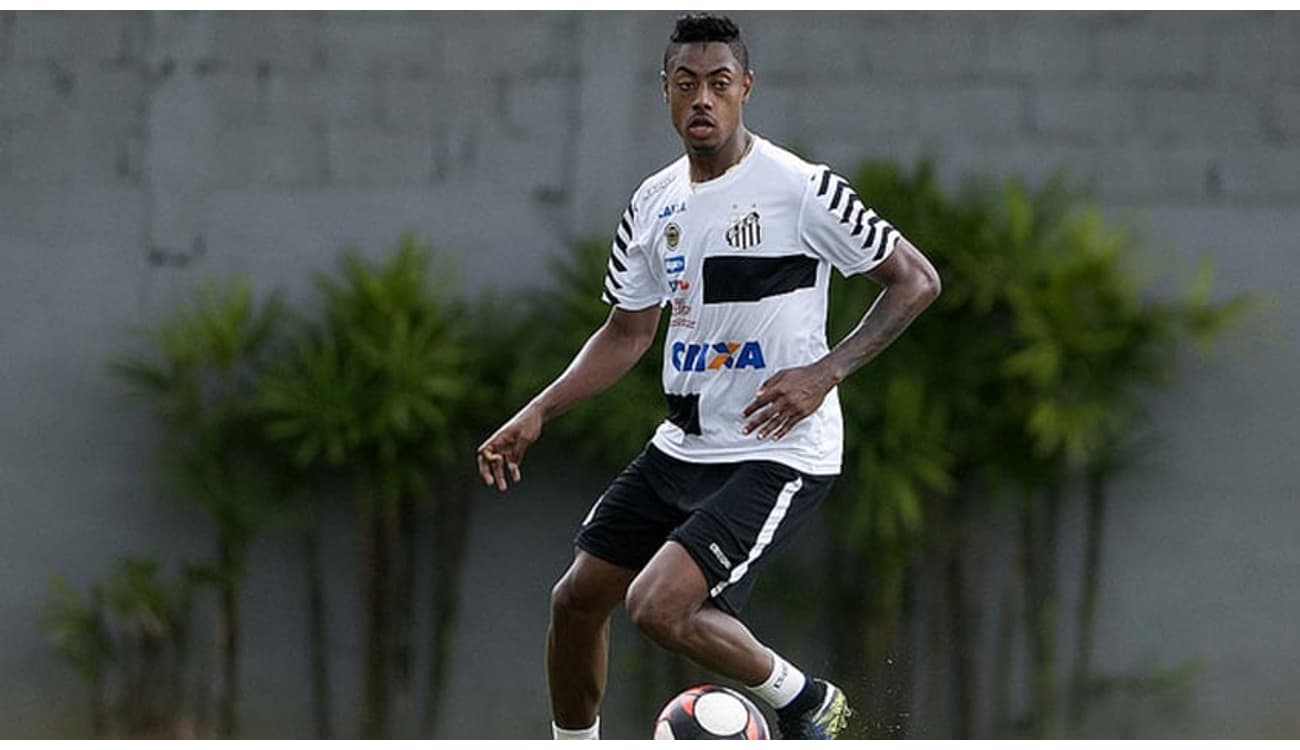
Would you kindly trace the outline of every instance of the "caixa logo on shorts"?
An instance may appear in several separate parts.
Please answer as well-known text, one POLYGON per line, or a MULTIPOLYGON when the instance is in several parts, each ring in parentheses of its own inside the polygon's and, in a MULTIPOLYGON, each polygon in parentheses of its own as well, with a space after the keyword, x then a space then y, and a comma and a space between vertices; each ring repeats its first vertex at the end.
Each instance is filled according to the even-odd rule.
POLYGON ((694 371, 699 372, 724 369, 764 369, 766 365, 759 341, 735 342, 695 343, 678 341, 672 344, 670 352, 670 361, 675 370, 682 372, 694 371))

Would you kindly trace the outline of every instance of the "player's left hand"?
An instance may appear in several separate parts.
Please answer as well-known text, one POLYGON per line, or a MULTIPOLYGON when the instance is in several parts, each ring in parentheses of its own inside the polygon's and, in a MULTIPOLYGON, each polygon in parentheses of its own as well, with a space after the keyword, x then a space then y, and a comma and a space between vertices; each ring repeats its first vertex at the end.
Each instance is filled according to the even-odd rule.
POLYGON ((835 383, 830 373, 822 366, 814 364, 779 371, 760 386, 753 399, 742 411, 742 417, 748 420, 742 430, 743 435, 757 431, 758 440, 771 436, 777 440, 789 432, 797 423, 817 410, 835 383))

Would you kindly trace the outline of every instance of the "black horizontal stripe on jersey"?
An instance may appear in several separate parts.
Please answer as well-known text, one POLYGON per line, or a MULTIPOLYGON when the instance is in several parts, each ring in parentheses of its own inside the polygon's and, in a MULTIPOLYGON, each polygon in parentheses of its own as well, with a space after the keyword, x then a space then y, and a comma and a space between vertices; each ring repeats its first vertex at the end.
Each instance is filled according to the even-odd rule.
POLYGON ((669 409, 668 420, 689 435, 698 435, 702 434, 699 415, 699 394, 690 394, 682 395, 665 393, 665 397, 669 409))
POLYGON ((802 255, 771 257, 728 256, 706 257, 702 269, 704 304, 757 301, 815 285, 818 261, 813 257, 802 255))

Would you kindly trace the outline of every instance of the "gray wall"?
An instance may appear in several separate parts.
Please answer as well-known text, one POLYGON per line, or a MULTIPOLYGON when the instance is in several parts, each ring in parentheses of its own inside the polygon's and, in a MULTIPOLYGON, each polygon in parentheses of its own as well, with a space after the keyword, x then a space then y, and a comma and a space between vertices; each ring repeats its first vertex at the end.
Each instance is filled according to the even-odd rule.
MULTIPOLYGON (((543 284, 550 261, 577 236, 607 233, 638 179, 677 155, 655 79, 672 14, 33 13, 2 12, 0 22, 0 573, 6 595, 0 618, 0 674, 24 676, 0 686, 0 736, 56 736, 86 730, 84 693, 39 637, 35 614, 53 572, 85 585, 121 552, 202 550, 208 542, 193 515, 160 498, 151 470, 152 426, 105 375, 103 361, 127 342, 128 327, 151 320, 203 277, 243 273, 302 297, 308 270, 327 269, 344 246, 380 253, 404 230, 418 230, 459 261, 468 290, 543 284)), ((1123 485, 1110 525, 1100 666, 1118 671, 1199 658, 1206 665, 1190 716, 1141 718, 1127 732, 1164 736, 1296 736, 1300 653, 1293 623, 1300 614, 1295 408, 1300 310, 1291 292, 1300 264, 1300 13, 776 14, 738 13, 759 75, 746 120, 756 130, 847 171, 864 156, 910 159, 928 149, 938 154, 947 180, 969 171, 1023 174, 1036 181, 1061 164, 1091 183, 1112 218, 1141 221, 1151 248, 1149 269, 1160 287, 1186 283, 1196 262, 1213 261, 1220 296, 1253 289, 1273 299, 1264 323, 1234 337, 1207 361, 1190 357, 1178 389, 1151 401, 1162 442, 1146 468, 1123 485)), ((539 649, 549 582, 565 562, 569 531, 600 481, 575 478, 504 500, 484 496, 471 547, 464 634, 447 737, 520 736, 546 728, 539 649), (573 498, 570 514, 532 501, 554 491, 573 498), (501 705, 518 706, 518 717, 501 720, 501 705)), ((299 590, 293 558, 267 544, 254 567, 248 616, 246 732, 249 736, 303 735, 308 727, 306 698, 295 694, 304 666, 281 646, 304 636, 284 593, 299 590)), ((335 601, 338 668, 356 674, 350 601, 335 601)), ((331 546, 337 576, 349 581, 351 541, 341 533, 331 546)))

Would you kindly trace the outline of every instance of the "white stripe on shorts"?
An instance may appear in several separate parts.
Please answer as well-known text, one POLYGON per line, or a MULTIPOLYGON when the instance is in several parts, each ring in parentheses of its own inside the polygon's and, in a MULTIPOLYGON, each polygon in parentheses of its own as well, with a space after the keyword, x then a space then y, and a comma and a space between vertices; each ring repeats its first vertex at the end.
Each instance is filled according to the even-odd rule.
POLYGON ((584 527, 590 523, 594 517, 598 507, 605 496, 605 493, 602 493, 593 504, 590 509, 589 512, 582 522, 581 526, 584 527))
POLYGON ((727 580, 717 583, 710 592, 710 598, 718 596, 724 589, 740 580, 774 537, 776 531, 786 514, 793 497, 802 487, 802 478, 797 476, 794 480, 784 485, 771 511, 765 521, 754 544, 745 560, 734 568, 727 580))

